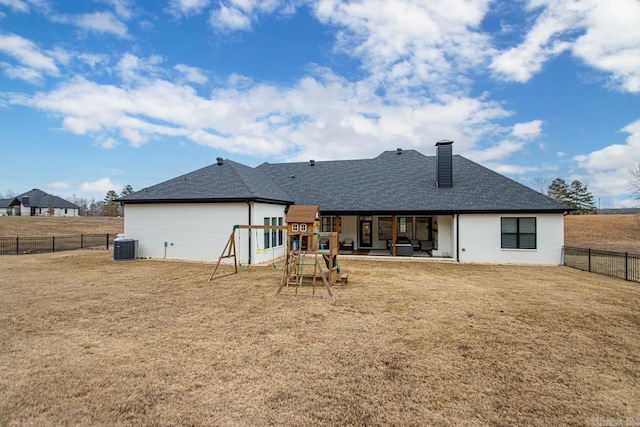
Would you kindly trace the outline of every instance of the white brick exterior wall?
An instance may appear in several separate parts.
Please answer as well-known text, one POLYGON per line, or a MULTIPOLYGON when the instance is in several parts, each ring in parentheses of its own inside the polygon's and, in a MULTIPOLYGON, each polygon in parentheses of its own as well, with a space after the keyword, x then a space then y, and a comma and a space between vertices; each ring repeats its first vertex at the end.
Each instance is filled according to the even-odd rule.
POLYGON ((460 214, 459 219, 459 258, 461 262, 504 263, 540 264, 560 265, 561 261, 561 253, 564 242, 564 218, 561 214, 460 214), (536 249, 501 249, 501 221, 501 217, 536 217, 536 249))
MULTIPOLYGON (((243 203, 197 203, 129 204, 125 205, 125 238, 139 239, 138 256, 143 257, 205 261, 217 261, 229 238, 235 224, 246 225, 249 221, 249 205, 243 203), (167 242, 166 255, 164 242, 167 242)), ((284 254, 282 247, 268 250, 266 254, 256 252, 257 247, 264 248, 262 229, 258 231, 258 242, 256 242, 256 230, 252 230, 252 248, 248 246, 248 230, 238 230, 236 245, 238 260, 243 263, 248 263, 248 257, 251 252, 251 263, 267 262, 284 254)), ((264 216, 284 217, 284 205, 252 204, 252 224, 262 225, 264 216)))

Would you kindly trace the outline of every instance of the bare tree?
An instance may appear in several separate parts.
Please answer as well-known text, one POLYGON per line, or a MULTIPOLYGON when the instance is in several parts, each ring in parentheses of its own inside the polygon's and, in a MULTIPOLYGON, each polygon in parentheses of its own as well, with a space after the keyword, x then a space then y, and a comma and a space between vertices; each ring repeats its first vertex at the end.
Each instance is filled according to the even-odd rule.
POLYGON ((87 198, 83 196, 76 196, 75 194, 70 197, 66 199, 75 205, 79 206, 79 210, 78 215, 83 216, 88 216, 89 210, 89 202, 87 198))
POLYGON ((0 198, 6 198, 6 199, 15 197, 16 195, 17 197, 17 193, 10 189, 7 189, 4 193, 0 193, 0 198))
POLYGON ((631 190, 637 200, 640 200, 640 163, 636 163, 635 167, 629 170, 630 178, 630 184, 631 190))

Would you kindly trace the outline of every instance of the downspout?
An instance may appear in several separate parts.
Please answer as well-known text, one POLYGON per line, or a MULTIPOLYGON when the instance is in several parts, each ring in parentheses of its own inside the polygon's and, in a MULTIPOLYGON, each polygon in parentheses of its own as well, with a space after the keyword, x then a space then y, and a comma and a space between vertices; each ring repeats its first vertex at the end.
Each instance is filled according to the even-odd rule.
POLYGON ((459 217, 460 213, 459 213, 455 215, 456 217, 456 262, 460 262, 459 255, 459 230, 459 217))
MULTIPOLYGON (((248 229, 248 265, 251 265, 252 244, 251 237, 251 229, 248 229)), ((248 225, 251 226, 252 224, 252 202, 248 200, 247 199, 248 211, 248 225)))

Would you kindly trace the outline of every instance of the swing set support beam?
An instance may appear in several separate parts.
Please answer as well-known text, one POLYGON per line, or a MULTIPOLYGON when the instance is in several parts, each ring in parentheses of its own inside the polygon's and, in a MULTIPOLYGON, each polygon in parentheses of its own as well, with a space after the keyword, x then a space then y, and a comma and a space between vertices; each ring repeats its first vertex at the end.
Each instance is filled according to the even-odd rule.
POLYGON ((230 236, 214 268, 209 277, 208 281, 215 280, 214 276, 223 259, 233 258, 234 262, 234 272, 216 277, 219 278, 238 273, 238 264, 235 241, 236 230, 240 229, 271 230, 286 230, 288 226, 280 225, 282 226, 272 225, 234 225, 230 236))

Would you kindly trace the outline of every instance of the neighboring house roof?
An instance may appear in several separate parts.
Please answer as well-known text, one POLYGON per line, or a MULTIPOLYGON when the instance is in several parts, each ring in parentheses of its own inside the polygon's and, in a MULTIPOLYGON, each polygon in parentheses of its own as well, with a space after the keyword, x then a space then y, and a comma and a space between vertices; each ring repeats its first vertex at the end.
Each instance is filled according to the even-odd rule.
POLYGON ((19 195, 14 198, 18 199, 25 207, 44 208, 52 207, 56 208, 79 209, 79 206, 57 196, 49 194, 39 189, 33 189, 25 193, 19 195), (24 199, 28 197, 28 200, 24 199))
POLYGON ((319 209, 318 205, 292 205, 287 212, 286 217, 286 221, 289 223, 313 223, 318 220, 317 216, 319 209))
POLYGON ((453 188, 437 188, 436 183, 436 156, 427 157, 414 150, 385 151, 374 159, 271 164, 265 163, 257 167, 268 175, 299 204, 318 204, 322 213, 409 212, 413 211, 448 212, 535 212, 546 211, 563 212, 570 208, 532 189, 458 155, 453 155, 453 188))
POLYGON ((398 150, 384 152, 374 159, 305 162, 293 163, 265 163, 254 169, 229 160, 225 160, 199 170, 148 188, 120 199, 125 203, 142 203, 180 201, 225 201, 242 199, 279 201, 301 205, 318 205, 323 214, 336 214, 418 212, 444 213, 499 212, 564 212, 571 208, 459 155, 453 155, 453 187, 439 189, 436 184, 436 156, 428 157, 414 150, 398 150))
POLYGON ((230 160, 218 159, 217 163, 184 175, 144 189, 117 200, 127 203, 183 202, 222 201, 242 201, 247 200, 290 204, 294 201, 272 181, 270 177, 261 171, 230 160))
POLYGON ((15 205, 19 205, 20 204, 17 198, 13 197, 14 198, 0 199, 0 208, 8 208, 15 205))

